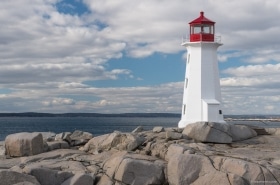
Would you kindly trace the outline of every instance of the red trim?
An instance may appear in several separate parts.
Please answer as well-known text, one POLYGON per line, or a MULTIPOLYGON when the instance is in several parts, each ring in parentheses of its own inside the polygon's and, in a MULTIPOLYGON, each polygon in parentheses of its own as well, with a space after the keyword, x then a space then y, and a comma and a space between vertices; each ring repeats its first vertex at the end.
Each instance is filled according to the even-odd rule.
POLYGON ((191 34, 190 37, 190 42, 206 41, 207 42, 214 42, 214 35, 212 34, 191 34))
POLYGON ((202 10, 200 13, 200 16, 194 20, 189 23, 190 25, 197 24, 207 24, 214 25, 215 23, 215 22, 209 19, 204 16, 204 12, 202 10))

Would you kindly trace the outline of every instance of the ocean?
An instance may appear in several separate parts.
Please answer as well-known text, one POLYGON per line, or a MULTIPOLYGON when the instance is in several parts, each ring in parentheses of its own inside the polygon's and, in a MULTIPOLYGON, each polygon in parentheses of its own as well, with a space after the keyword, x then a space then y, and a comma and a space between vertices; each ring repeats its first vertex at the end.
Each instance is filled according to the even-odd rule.
MULTIPOLYGON (((179 117, 0 117, 0 141, 3 141, 7 135, 20 132, 52 132, 56 133, 67 132, 72 132, 78 130, 89 132, 96 136, 113 132, 114 131, 129 132, 133 131, 136 127, 141 126, 146 130, 149 130, 156 126, 171 127, 176 127, 180 119, 179 117)), ((274 122, 252 121, 231 121, 228 123, 237 124, 242 124, 258 126, 269 127, 280 127, 280 122, 274 122)))
POLYGON ((151 129, 156 126, 171 127, 177 127, 178 122, 181 118, 171 117, 0 117, 0 141, 5 140, 6 136, 13 133, 24 132, 52 132, 56 133, 67 132, 72 132, 78 130, 89 132, 96 136, 113 132, 114 131, 129 132, 133 131, 136 127, 141 126, 146 130, 151 129))

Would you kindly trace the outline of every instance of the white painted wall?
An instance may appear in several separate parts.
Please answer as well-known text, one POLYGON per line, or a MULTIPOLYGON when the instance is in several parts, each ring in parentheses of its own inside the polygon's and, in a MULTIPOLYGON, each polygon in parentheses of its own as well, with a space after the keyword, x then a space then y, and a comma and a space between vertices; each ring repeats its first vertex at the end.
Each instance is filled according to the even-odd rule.
POLYGON ((184 90, 182 112, 182 116, 180 121, 178 125, 181 128, 185 127, 187 124, 202 121, 220 122, 224 123, 223 114, 220 114, 219 110, 221 110, 221 96, 219 74, 217 58, 217 48, 223 44, 215 42, 187 42, 181 45, 186 46, 188 53, 188 58, 187 60, 184 90))

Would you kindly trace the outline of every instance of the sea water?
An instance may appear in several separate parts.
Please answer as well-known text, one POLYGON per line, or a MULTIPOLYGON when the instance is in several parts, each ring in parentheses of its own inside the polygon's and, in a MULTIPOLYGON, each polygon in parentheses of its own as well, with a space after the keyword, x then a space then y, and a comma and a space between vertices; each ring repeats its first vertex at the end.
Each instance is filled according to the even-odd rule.
POLYGON ((129 132, 133 131, 137 126, 142 126, 146 130, 151 129, 156 126, 171 127, 177 127, 177 124, 180 118, 168 117, 0 117, 0 141, 5 139, 6 136, 13 133, 24 132, 52 132, 56 133, 67 132, 72 132, 76 130, 86 131, 91 133, 95 136, 110 133, 114 131, 129 132))
MULTIPOLYGON (((78 130, 89 132, 96 136, 113 132, 113 131, 130 132, 134 130, 138 126, 142 126, 145 130, 149 130, 156 126, 169 127, 177 127, 180 118, 174 117, 0 117, 0 141, 4 140, 7 135, 20 132, 52 132, 56 133, 67 132, 72 132, 78 130)), ((280 122, 250 121, 230 121, 227 123, 236 124, 240 124, 256 126, 267 127, 280 127, 280 122)))

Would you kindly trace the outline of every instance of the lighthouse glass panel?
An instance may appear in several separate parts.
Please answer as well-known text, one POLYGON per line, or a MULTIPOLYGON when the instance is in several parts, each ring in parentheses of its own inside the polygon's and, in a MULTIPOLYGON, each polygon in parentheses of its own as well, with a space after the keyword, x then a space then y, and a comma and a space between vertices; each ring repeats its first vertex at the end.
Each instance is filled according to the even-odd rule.
POLYGON ((201 33, 201 25, 195 25, 193 28, 193 32, 194 34, 201 33))
POLYGON ((209 34, 211 30, 209 25, 204 25, 202 28, 202 33, 204 33, 209 34))
POLYGON ((214 30, 213 25, 201 24, 197 25, 194 25, 191 30, 191 34, 205 33, 206 34, 214 34, 214 30))

